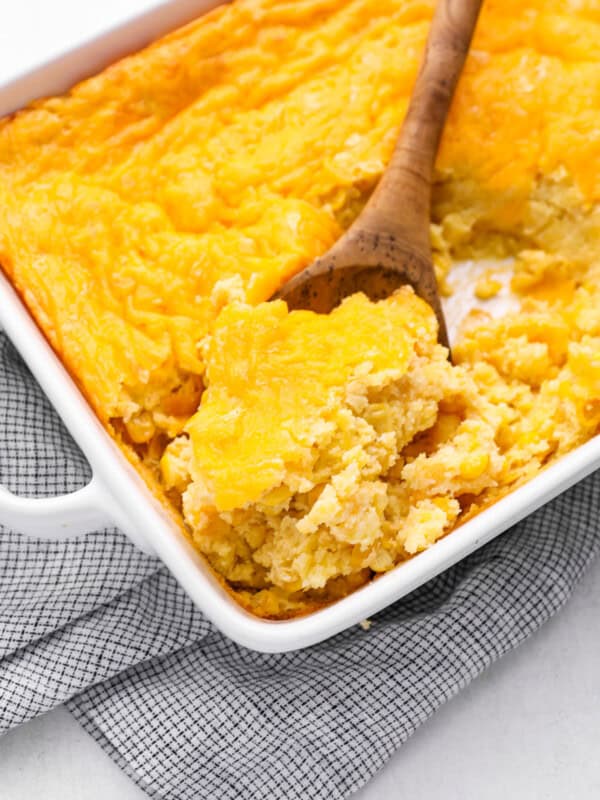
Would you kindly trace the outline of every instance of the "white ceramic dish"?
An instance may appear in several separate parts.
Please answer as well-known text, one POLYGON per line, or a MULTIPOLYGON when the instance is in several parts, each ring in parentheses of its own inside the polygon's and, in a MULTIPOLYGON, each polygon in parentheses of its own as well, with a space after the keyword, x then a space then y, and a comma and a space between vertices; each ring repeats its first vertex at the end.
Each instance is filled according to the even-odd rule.
MULTIPOLYGON (((288 621, 264 621, 244 611, 225 590, 108 435, 31 318, 8 281, 0 273, 0 321, 87 458, 94 474, 87 487, 64 497, 45 499, 19 498, 0 487, 0 523, 35 536, 54 537, 74 536, 116 524, 138 547, 158 555, 199 608, 227 635, 243 646, 266 652, 281 652, 309 646, 363 620, 408 593, 471 553, 600 466, 600 436, 561 459, 527 484, 461 526, 432 547, 335 604, 304 617, 288 621)), ((57 93, 126 52, 138 49, 141 45, 219 3, 208 0, 173 0, 121 25, 28 74, 18 76, 8 85, 0 86, 0 110, 5 113, 19 107, 34 97, 57 93)))

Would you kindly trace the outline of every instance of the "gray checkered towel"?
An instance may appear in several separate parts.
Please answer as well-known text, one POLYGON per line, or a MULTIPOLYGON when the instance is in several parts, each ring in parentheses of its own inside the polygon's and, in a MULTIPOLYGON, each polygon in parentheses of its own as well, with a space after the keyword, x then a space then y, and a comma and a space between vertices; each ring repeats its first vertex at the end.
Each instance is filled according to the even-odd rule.
MULTIPOLYGON (((160 563, 138 551, 115 529, 64 542, 34 540, 0 528, 0 733, 63 702, 110 755, 151 797, 173 800, 255 798, 345 798, 363 784, 427 717, 496 659, 530 635, 564 603, 599 546, 600 477, 597 473, 451 570, 375 617, 369 632, 356 627, 314 648, 286 655, 264 655, 241 648, 222 636, 194 607, 160 563)), ((76 489, 89 477, 86 463, 11 346, 0 333, 0 481, 21 494, 53 494, 76 489)))

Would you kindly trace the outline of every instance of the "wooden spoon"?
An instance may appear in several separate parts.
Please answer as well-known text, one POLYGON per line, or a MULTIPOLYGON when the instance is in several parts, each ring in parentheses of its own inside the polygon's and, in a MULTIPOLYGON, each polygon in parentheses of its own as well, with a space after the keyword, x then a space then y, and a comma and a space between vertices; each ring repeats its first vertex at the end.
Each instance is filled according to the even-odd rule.
POLYGON ((421 65, 407 112, 391 159, 380 181, 360 215, 329 251, 283 285, 274 297, 286 300, 290 309, 308 309, 327 314, 347 296, 362 291, 373 300, 383 299, 405 284, 411 285, 417 294, 429 303, 435 312, 439 324, 438 339, 448 347, 448 337, 432 261, 429 232, 432 175, 439 143, 453 94, 469 48, 482 0, 438 0, 421 65))

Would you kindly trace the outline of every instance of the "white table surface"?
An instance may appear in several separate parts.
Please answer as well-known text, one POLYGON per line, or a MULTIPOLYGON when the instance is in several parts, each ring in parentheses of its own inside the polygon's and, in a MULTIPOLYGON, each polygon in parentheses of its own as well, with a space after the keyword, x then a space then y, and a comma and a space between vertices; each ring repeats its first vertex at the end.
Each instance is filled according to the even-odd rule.
MULTIPOLYGON (((592 800, 600 796, 600 763, 597 750, 600 726, 600 563, 594 565, 566 609, 517 651, 504 658, 429 721, 356 798, 360 800, 387 798, 410 798, 414 800, 592 800)), ((0 738, 0 800, 139 800, 145 796, 113 763, 62 707, 0 738)), ((160 4, 160 0, 104 0, 100 3, 84 3, 79 0, 3 0, 0 4, 0 84, 93 34, 140 11, 160 4)), ((182 8, 189 1, 177 0, 182 8)))

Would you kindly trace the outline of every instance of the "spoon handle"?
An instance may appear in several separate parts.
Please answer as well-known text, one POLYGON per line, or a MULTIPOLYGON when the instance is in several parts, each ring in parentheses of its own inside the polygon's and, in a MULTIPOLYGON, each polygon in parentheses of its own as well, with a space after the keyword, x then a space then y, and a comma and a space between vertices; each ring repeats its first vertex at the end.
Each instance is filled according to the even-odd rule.
POLYGON ((384 231, 400 238, 417 249, 426 258, 430 258, 429 227, 431 184, 438 147, 455 88, 463 67, 483 0, 438 0, 428 37, 423 58, 405 118, 391 159, 379 183, 359 219, 361 229, 384 231))

